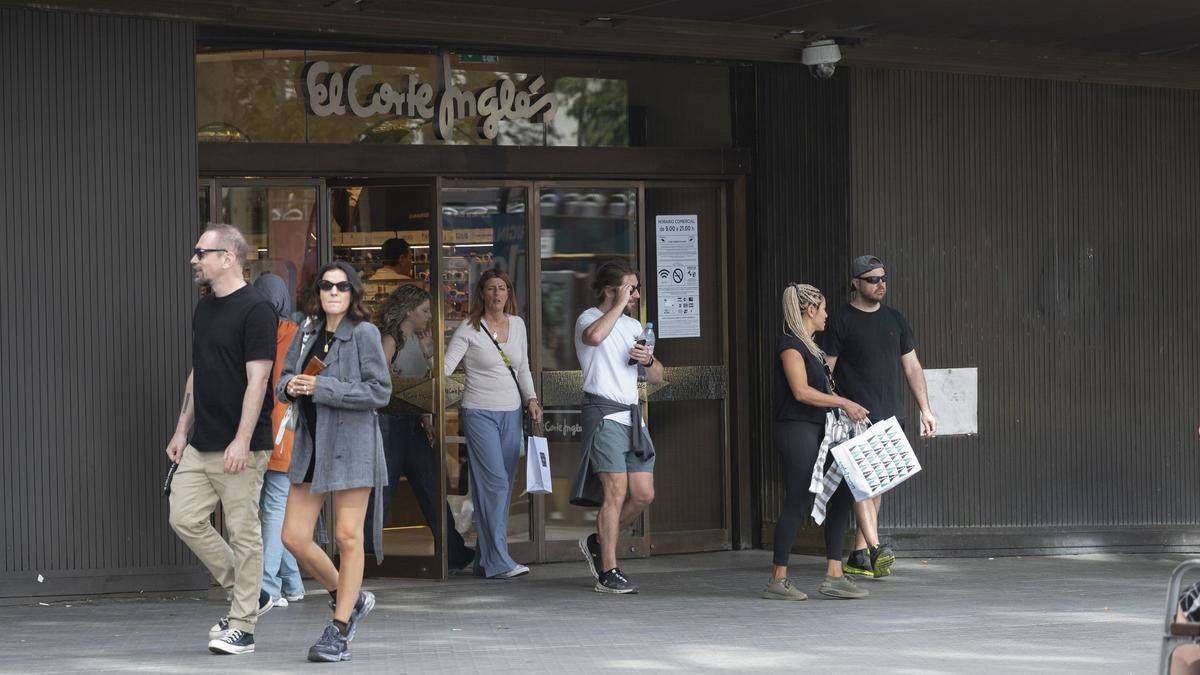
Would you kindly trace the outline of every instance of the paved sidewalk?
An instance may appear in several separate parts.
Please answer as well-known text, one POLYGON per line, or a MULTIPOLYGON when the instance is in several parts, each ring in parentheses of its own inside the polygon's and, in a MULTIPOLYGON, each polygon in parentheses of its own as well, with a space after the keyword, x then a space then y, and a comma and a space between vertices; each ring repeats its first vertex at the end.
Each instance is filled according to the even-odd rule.
POLYGON ((793 578, 812 598, 805 602, 760 601, 757 594, 767 577, 769 551, 748 551, 664 557, 623 563, 623 568, 644 590, 634 597, 594 594, 584 562, 534 566, 532 574, 509 582, 457 577, 445 583, 368 579, 380 602, 357 635, 350 664, 309 664, 304 655, 328 619, 327 596, 318 590, 298 604, 273 610, 260 621, 255 655, 217 657, 206 652, 206 631, 226 605, 201 594, 0 607, 0 625, 5 626, 0 672, 275 672, 480 673, 720 672, 1055 673, 1154 673, 1167 583, 1172 568, 1186 556, 1098 555, 1029 558, 898 560, 893 578, 864 582, 872 595, 863 601, 836 601, 816 594, 824 561, 807 556, 794 559, 793 578))

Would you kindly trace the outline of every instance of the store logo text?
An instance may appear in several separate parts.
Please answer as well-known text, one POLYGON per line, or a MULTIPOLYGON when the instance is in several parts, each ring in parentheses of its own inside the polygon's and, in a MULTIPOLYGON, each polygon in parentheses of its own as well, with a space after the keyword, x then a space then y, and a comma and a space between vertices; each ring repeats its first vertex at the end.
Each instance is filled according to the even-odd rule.
POLYGON ((332 72, 328 61, 307 62, 302 72, 308 111, 318 117, 351 113, 360 118, 389 114, 434 122, 434 130, 438 139, 444 141, 451 138, 457 120, 479 117, 476 132, 481 139, 494 140, 499 130, 499 123, 505 120, 543 122, 551 122, 557 110, 557 99, 553 92, 540 93, 545 84, 543 77, 537 76, 522 90, 510 79, 502 78, 493 85, 476 92, 462 90, 452 83, 436 95, 432 84, 421 82, 416 75, 406 75, 404 84, 398 89, 385 82, 377 84, 365 98, 359 92, 360 81, 372 73, 371 65, 354 65, 343 73, 332 72))

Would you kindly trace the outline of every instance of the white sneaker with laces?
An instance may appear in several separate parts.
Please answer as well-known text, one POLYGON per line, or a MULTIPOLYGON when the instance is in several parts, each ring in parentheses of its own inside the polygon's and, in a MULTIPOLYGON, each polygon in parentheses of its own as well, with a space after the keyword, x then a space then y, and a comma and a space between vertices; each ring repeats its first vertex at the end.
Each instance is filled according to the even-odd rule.
POLYGON ((503 579, 510 579, 522 576, 527 574, 530 572, 530 568, 522 564, 518 564, 513 568, 505 572, 496 575, 492 578, 503 579))
POLYGON ((237 655, 255 652, 255 647, 253 634, 244 632, 239 629, 230 629, 221 638, 209 641, 208 647, 211 652, 221 655, 237 655))

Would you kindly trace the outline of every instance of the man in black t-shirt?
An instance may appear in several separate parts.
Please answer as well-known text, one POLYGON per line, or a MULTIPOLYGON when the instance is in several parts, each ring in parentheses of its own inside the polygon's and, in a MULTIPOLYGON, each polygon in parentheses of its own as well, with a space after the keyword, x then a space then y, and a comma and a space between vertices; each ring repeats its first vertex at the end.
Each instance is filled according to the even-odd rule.
MULTIPOLYGON (((867 408, 873 423, 895 417, 903 424, 905 414, 901 393, 900 376, 902 372, 920 411, 921 437, 930 437, 936 434, 937 422, 929 406, 925 376, 916 353, 917 342, 907 321, 899 311, 881 304, 887 289, 886 270, 883 261, 873 255, 863 255, 851 262, 852 299, 828 323, 822 337, 827 360, 840 394, 867 408)), ((889 546, 880 544, 875 530, 882 499, 878 496, 856 506, 856 518, 859 524, 855 548, 845 567, 845 572, 866 576, 881 577, 889 575, 894 555, 889 546)))
POLYGON ((212 225, 200 238, 191 261, 196 283, 211 290, 199 301, 194 312, 192 370, 185 385, 184 400, 175 432, 165 451, 178 466, 170 490, 170 525, 204 564, 231 598, 230 611, 210 629, 208 646, 215 654, 253 653, 256 619, 273 605, 261 590, 263 551, 259 514, 259 502, 264 473, 272 450, 270 377, 276 350, 276 317, 268 299, 244 281, 242 270, 249 250, 244 238, 234 227, 212 225), (219 500, 230 539, 228 545, 209 520, 219 500))

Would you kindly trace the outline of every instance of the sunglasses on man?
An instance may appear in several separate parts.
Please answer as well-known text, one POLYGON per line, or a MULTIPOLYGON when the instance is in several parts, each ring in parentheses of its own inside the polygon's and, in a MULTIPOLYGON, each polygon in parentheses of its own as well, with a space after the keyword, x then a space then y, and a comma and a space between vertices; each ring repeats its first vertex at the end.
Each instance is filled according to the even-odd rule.
POLYGON ((326 280, 320 280, 317 285, 320 290, 326 292, 331 291, 336 287, 338 291, 345 293, 352 291, 352 284, 348 281, 333 282, 326 280))
POLYGON ((202 260, 207 253, 222 252, 228 252, 228 250, 223 248, 203 248, 197 247, 192 250, 194 255, 198 260, 202 260))
POLYGON ((862 280, 872 285, 876 285, 880 283, 887 283, 887 275, 880 275, 878 276, 860 276, 855 278, 862 280))

